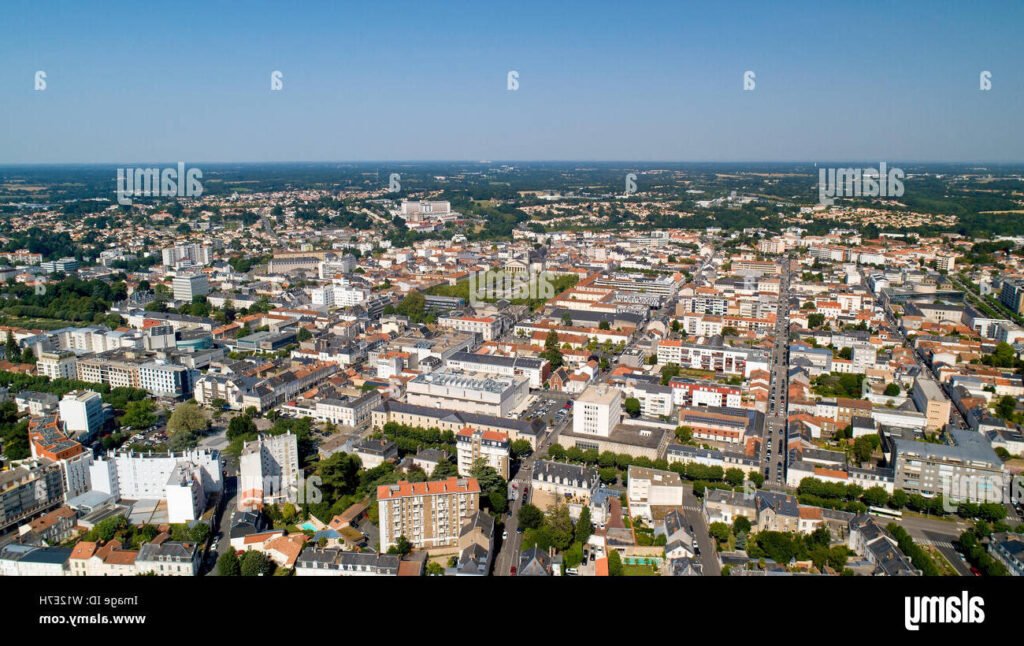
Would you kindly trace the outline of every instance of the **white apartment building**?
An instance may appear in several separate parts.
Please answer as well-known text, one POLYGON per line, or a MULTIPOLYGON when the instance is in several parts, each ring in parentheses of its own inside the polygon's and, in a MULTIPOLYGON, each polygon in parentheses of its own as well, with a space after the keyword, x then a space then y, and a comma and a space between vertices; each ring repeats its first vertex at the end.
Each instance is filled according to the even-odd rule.
POLYGON ((621 391, 606 384, 589 385, 575 401, 573 415, 573 434, 609 437, 613 428, 621 422, 623 398, 621 391))
POLYGON ((197 244, 184 244, 162 249, 162 262, 166 267, 175 268, 183 266, 202 266, 210 263, 211 257, 211 250, 209 246, 197 244))
POLYGON ((372 420, 372 412, 381 402, 381 395, 375 390, 354 398, 348 397, 341 399, 324 399, 316 403, 314 415, 317 419, 341 426, 362 430, 368 428, 372 420))
POLYGON ((479 334, 483 341, 491 341, 500 336, 502 329, 502 322, 500 318, 496 317, 481 317, 465 316, 447 317, 438 318, 438 323, 441 327, 466 332, 479 334))
POLYGON ((104 408, 101 395, 95 392, 83 390, 66 393, 59 403, 60 418, 64 425, 65 431, 74 436, 91 436, 101 429, 105 420, 104 408))
POLYGON ((370 290, 354 286, 346 279, 334 280, 331 285, 310 288, 309 293, 313 304, 331 307, 352 307, 362 304, 367 301, 371 294, 370 290))
POLYGON ((155 396, 179 398, 191 396, 194 383, 200 373, 196 370, 180 365, 159 360, 153 362, 145 363, 139 366, 139 386, 155 396))
POLYGON ((240 458, 240 473, 237 508, 241 511, 250 511, 262 508, 263 504, 274 504, 298 501, 301 476, 298 459, 297 437, 289 432, 282 435, 272 436, 262 435, 256 440, 244 444, 240 458))
POLYGON ((218 450, 197 450, 187 452, 163 454, 140 454, 128 452, 120 452, 96 459, 90 467, 90 478, 92 489, 112 495, 115 499, 140 500, 167 500, 169 522, 178 523, 198 519, 205 508, 206 495, 223 490, 222 467, 218 450))
POLYGON ((43 352, 38 354, 36 362, 36 369, 38 375, 47 377, 51 379, 75 379, 76 375, 76 356, 73 352, 63 351, 57 352, 43 352))
POLYGON ((469 476, 474 465, 479 460, 483 460, 486 465, 495 469, 506 481, 509 476, 510 439, 507 433, 489 430, 484 430, 467 427, 460 431, 456 437, 458 465, 458 473, 463 476, 469 476))
POLYGON ((180 301, 191 302, 195 296, 204 296, 210 292, 209 282, 205 274, 177 275, 173 280, 173 296, 175 300, 180 301))
POLYGON ((639 516, 649 521, 653 520, 651 508, 655 506, 668 506, 681 507, 683 503, 683 486, 680 476, 673 471, 668 471, 632 466, 628 470, 628 491, 629 511, 634 517, 639 516))

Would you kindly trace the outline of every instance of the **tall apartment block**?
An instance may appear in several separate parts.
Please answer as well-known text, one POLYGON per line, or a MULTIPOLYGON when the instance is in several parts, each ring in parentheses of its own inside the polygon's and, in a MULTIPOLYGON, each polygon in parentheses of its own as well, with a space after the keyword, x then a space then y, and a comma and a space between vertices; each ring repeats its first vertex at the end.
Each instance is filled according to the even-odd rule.
POLYGON ((509 477, 509 468, 510 440, 507 433, 490 430, 475 429, 471 427, 461 429, 456 437, 458 464, 458 473, 464 476, 469 476, 474 464, 479 460, 483 460, 486 465, 495 469, 507 481, 509 477))
POLYGON ((396 484, 379 486, 377 493, 379 511, 380 551, 385 552, 403 536, 415 547, 425 549, 457 546, 461 527, 465 521, 479 510, 480 487, 476 478, 458 478, 452 477, 444 480, 411 483, 403 480, 396 484))

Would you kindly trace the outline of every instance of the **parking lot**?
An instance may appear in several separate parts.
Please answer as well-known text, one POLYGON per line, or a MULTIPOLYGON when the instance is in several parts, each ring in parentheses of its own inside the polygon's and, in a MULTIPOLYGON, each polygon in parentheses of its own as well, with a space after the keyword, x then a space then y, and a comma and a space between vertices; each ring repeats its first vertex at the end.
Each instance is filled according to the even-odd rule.
POLYGON ((564 396, 556 396, 544 393, 536 396, 523 412, 520 417, 525 420, 540 419, 550 427, 560 426, 571 413, 571 409, 564 408, 568 399, 564 396))

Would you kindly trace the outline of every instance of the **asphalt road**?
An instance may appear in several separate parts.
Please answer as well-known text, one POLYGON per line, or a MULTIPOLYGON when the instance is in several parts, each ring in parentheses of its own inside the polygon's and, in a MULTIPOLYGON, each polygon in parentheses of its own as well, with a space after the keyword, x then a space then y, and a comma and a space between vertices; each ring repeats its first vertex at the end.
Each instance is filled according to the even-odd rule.
POLYGON ((215 539, 219 539, 217 551, 210 550, 207 554, 201 569, 208 576, 216 576, 216 562, 220 555, 228 552, 231 548, 228 534, 231 526, 231 519, 235 510, 236 501, 237 477, 229 474, 224 480, 224 501, 218 519, 217 530, 214 534, 215 539))
POLYGON ((561 423, 554 427, 541 438, 535 451, 521 461, 518 469, 510 480, 510 485, 516 483, 517 498, 511 504, 509 508, 510 514, 506 516, 504 529, 507 531, 508 539, 501 539, 501 544, 494 562, 492 574, 496 576, 511 576, 511 567, 517 563, 523 535, 517 531, 518 527, 518 512, 524 503, 524 497, 521 492, 530 485, 534 463, 546 454, 547 448, 553 443, 557 442, 558 434, 570 423, 573 416, 569 413, 561 423))
POLYGON ((695 497, 691 484, 684 485, 683 514, 688 526, 692 526, 694 538, 700 551, 699 559, 703 568, 703 576, 721 576, 721 567, 713 540, 710 536, 707 522, 701 510, 700 501, 695 497))
POLYGON ((763 441, 761 451, 762 474, 769 486, 785 486, 786 437, 786 419, 788 384, 788 366, 787 362, 788 344, 788 326, 789 280, 788 259, 787 265, 782 274, 779 299, 779 308, 775 333, 775 341, 772 350, 769 402, 762 432, 763 441))

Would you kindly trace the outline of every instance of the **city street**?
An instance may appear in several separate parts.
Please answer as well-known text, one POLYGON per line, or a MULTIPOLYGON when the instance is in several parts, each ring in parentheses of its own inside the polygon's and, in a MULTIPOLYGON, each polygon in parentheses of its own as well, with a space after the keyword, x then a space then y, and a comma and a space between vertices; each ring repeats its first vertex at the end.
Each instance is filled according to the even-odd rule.
POLYGON ((518 530, 518 512, 524 503, 523 490, 529 487, 534 463, 545 455, 548 447, 556 442, 559 434, 571 421, 572 417, 570 412, 556 427, 550 427, 538 443, 538 447, 529 456, 522 460, 517 470, 509 483, 510 487, 515 483, 516 499, 510 502, 509 512, 506 517, 504 527, 508 535, 508 540, 501 540, 501 544, 493 566, 493 576, 510 576, 512 565, 516 565, 523 535, 518 530))
POLYGON ((788 376, 788 331, 789 273, 788 262, 786 260, 781 278, 779 301, 775 334, 775 341, 772 348, 770 388, 768 411, 764 418, 763 439, 761 451, 762 469, 766 485, 770 487, 784 486, 785 482, 786 443, 788 376))

